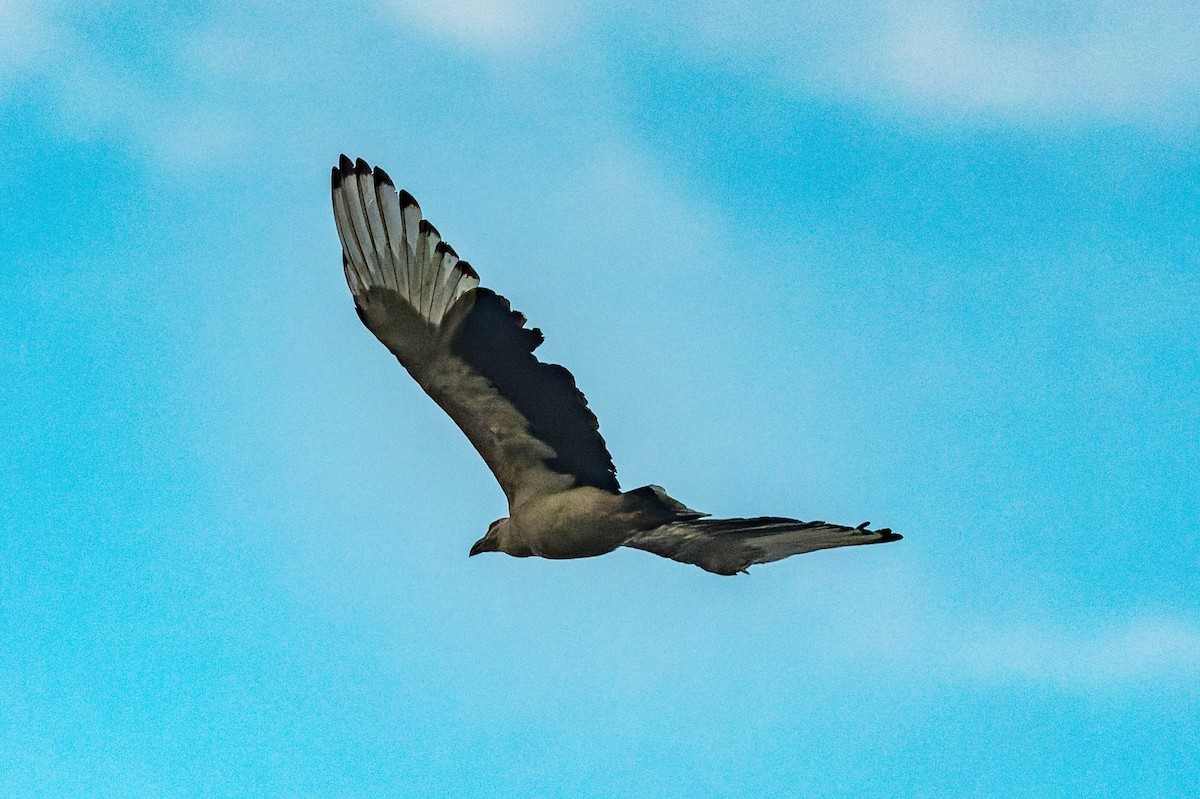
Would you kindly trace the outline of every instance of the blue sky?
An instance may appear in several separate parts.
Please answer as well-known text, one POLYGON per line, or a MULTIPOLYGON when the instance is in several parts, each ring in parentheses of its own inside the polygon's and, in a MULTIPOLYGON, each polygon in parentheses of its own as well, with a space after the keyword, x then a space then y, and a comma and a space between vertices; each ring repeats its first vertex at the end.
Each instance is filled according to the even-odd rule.
POLYGON ((668 10, 552 0, 383 1, 299 9, 287 3, 209 3, 171 12, 151 3, 0 2, 1 256, 7 280, 0 308, 0 796, 564 796, 1193 797, 1200 786, 1200 113, 1200 11, 1190 3, 871 1, 778 8, 776 3, 688 0, 668 10), (478 272, 548 335, 541 355, 570 367, 597 414, 626 488, 656 482, 692 506, 720 515, 781 514, 894 527, 903 543, 799 557, 729 580, 633 551, 568 563, 465 555, 503 508, 503 496, 463 437, 357 321, 342 276, 328 196, 328 171, 341 151, 383 165, 478 272))

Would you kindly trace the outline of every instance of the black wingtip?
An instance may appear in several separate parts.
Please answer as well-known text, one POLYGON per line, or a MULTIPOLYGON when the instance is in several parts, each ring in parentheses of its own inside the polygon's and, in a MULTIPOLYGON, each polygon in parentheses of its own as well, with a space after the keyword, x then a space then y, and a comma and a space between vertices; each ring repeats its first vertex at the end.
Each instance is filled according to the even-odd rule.
POLYGON ((399 202, 402 209, 410 206, 419 208, 419 205, 415 199, 410 193, 403 189, 399 190, 399 202))
POLYGON ((385 185, 394 188, 394 184, 387 172, 380 167, 376 166, 373 172, 376 183, 385 185))
POLYGON ((332 172, 331 179, 331 187, 332 191, 336 191, 340 189, 342 182, 341 172, 338 167, 333 167, 331 171, 332 172))
POLYGON ((434 226, 425 219, 421 219, 419 226, 419 232, 428 236, 435 236, 441 239, 440 234, 434 226))
POLYGON ((344 153, 339 156, 339 168, 343 177, 347 176, 353 172, 354 166, 353 162, 344 153))
POLYGON ((371 167, 362 158, 358 158, 354 164, 354 173, 361 176, 370 175, 371 173, 371 167))
POLYGON ((457 265, 457 268, 461 270, 469 276, 477 280, 479 279, 479 275, 469 263, 464 260, 460 260, 457 265))

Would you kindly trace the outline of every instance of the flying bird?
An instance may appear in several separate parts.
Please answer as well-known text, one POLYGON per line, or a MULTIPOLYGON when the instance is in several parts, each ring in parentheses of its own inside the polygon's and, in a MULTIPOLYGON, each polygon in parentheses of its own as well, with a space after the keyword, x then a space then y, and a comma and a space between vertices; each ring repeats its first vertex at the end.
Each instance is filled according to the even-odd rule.
POLYGON ((409 193, 397 190, 384 170, 342 155, 332 174, 333 211, 343 250, 344 272, 361 322, 388 348, 422 388, 458 425, 485 461, 506 495, 510 515, 493 522, 469 553, 493 552, 558 559, 598 556, 625 545, 727 576, 747 571, 749 566, 816 550, 900 540, 891 530, 776 517, 713 519, 682 504, 655 484, 621 492, 614 466, 594 416, 570 373, 562 366, 540 362, 534 354, 544 337, 503 297, 482 286, 475 270, 444 242, 409 193))

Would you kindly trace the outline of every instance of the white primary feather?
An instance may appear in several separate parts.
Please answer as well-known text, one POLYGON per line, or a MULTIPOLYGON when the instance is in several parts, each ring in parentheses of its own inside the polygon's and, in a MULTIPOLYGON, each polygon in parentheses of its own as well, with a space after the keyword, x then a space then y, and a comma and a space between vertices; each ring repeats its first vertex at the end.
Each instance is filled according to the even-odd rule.
POLYGON ((478 277, 467 262, 461 261, 432 225, 422 219, 419 207, 408 193, 398 194, 390 178, 380 169, 371 170, 362 160, 352 163, 346 158, 334 172, 333 204, 336 224, 344 251, 347 282, 356 299, 364 299, 372 288, 383 288, 396 292, 430 324, 437 326, 455 301, 479 285, 478 277))

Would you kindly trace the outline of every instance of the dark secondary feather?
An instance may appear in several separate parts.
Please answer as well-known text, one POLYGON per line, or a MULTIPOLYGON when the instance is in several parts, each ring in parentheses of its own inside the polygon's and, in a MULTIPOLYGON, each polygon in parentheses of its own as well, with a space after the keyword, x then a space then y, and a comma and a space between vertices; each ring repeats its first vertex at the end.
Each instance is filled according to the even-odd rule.
POLYGON ((571 373, 560 365, 540 362, 532 353, 545 340, 539 329, 524 327, 525 317, 512 309, 508 300, 487 289, 477 288, 473 305, 451 342, 451 350, 489 380, 504 397, 528 420, 531 434, 548 444, 557 454, 546 463, 553 471, 574 476, 581 484, 615 492, 620 490, 611 456, 599 431, 597 418, 589 408, 571 373))

